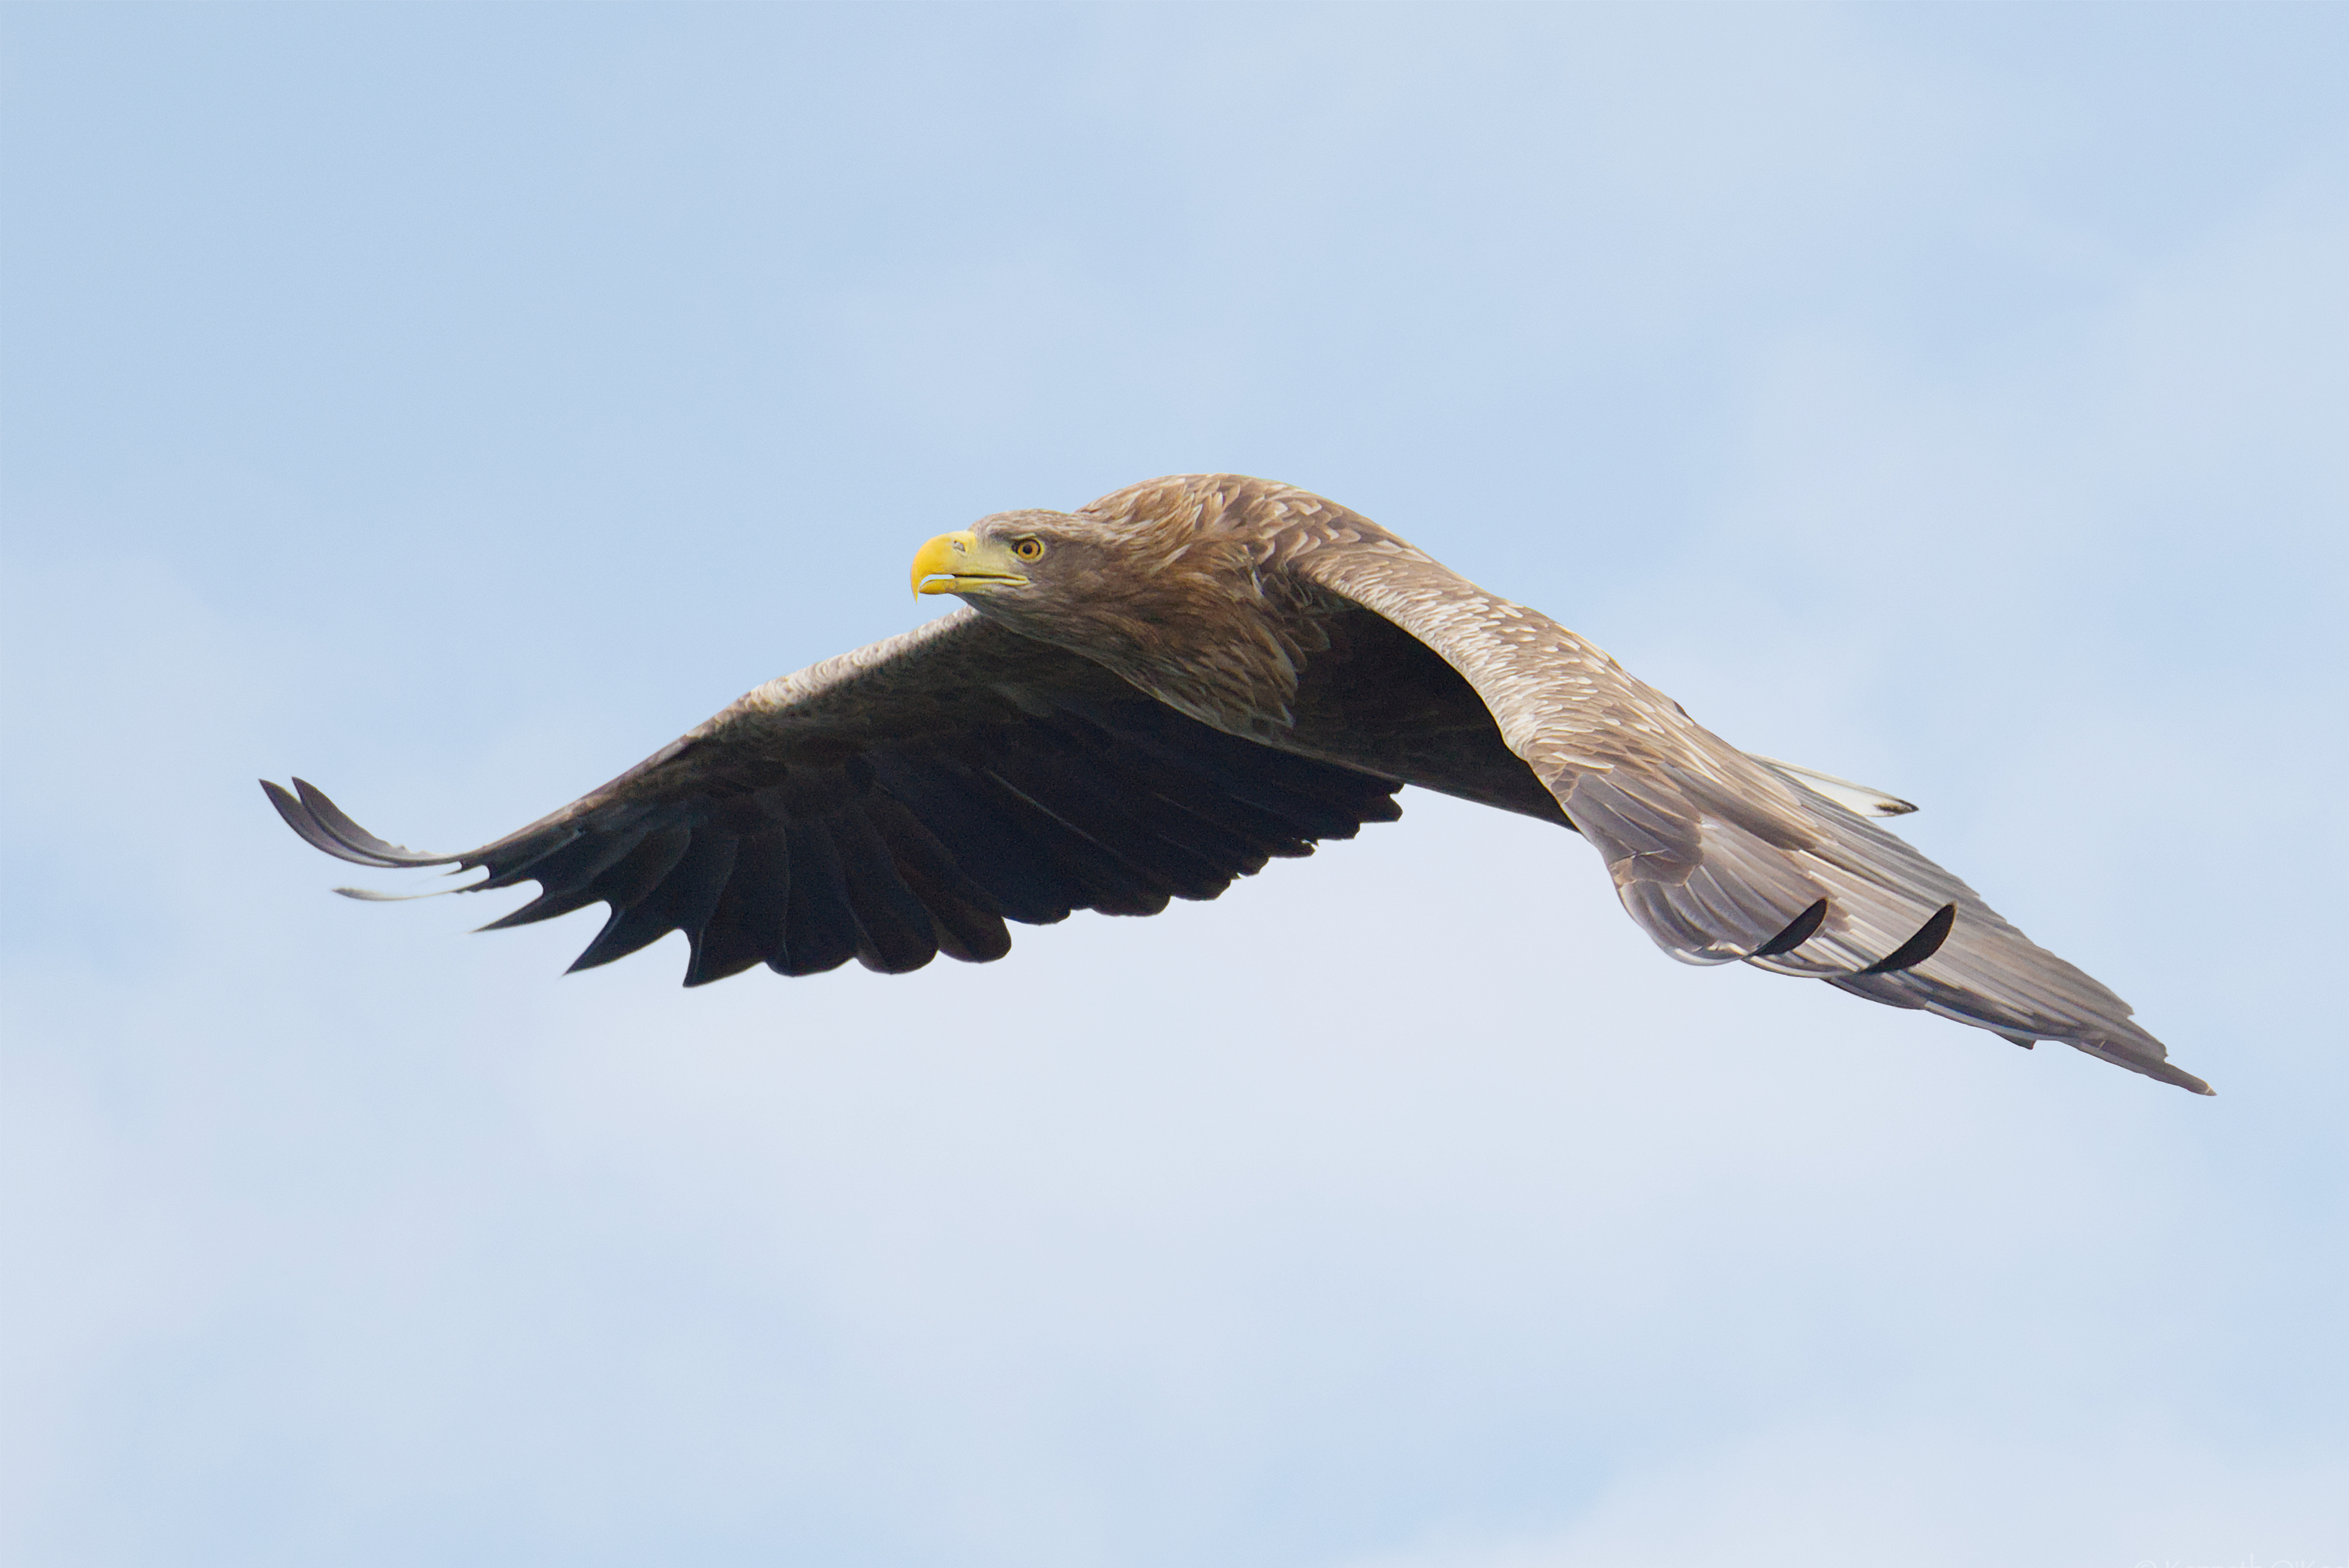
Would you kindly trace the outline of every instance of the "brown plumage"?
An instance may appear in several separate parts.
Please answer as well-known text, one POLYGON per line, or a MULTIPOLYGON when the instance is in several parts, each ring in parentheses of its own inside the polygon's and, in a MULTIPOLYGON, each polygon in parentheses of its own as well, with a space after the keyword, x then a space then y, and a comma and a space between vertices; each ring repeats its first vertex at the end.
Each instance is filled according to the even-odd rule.
POLYGON ((1701 965, 1738 960, 1986 1029, 2023 1044, 2047 1038, 2205 1095, 2109 990, 2023 937, 1961 881, 1861 815, 1908 810, 1904 803, 1737 751, 1563 626, 1480 589, 1368 519, 1306 491, 1237 475, 1190 475, 1135 484, 1073 513, 1006 512, 926 545, 915 562, 918 590, 960 594, 969 608, 760 688, 616 780, 520 831, 461 856, 413 853, 367 835, 310 785, 264 786, 290 826, 322 851, 365 865, 483 867, 469 892, 533 880, 541 893, 491 929, 605 903, 610 917, 574 968, 608 962, 680 929, 692 942, 686 983, 699 985, 759 963, 800 975, 857 961, 888 973, 921 967, 937 952, 984 962, 1009 950, 1006 920, 1049 924, 1077 909, 1154 914, 1172 898, 1210 898, 1267 862, 1400 815, 1393 793, 1413 784, 1578 829, 1601 852, 1629 912, 1672 956, 1701 965))

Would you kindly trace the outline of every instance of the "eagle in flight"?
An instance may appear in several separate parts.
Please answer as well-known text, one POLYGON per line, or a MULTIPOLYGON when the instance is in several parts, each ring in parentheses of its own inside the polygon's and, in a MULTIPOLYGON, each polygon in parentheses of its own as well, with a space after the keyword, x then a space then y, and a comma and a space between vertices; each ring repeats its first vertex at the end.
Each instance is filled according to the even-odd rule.
POLYGON ((361 866, 486 870, 466 893, 536 882, 539 895, 486 929, 544 920, 600 901, 610 915, 573 968, 603 965, 681 929, 691 943, 685 984, 702 985, 761 963, 787 976, 831 971, 853 958, 885 974, 919 969, 936 954, 988 962, 1009 950, 1006 921, 1052 924, 1079 909, 1136 916, 1219 895, 1237 877, 1401 814, 1393 794, 1409 784, 1575 829, 1601 854, 1626 910, 1668 954, 1695 965, 1741 961, 1990 1031, 2021 1046, 2049 1040, 2206 1096, 2109 989, 2025 938, 1962 882, 1869 819, 1911 808, 1858 785, 1738 751, 1586 640, 1537 611, 1489 594, 1365 517, 1310 493, 1259 479, 1217 473, 1156 478, 1072 512, 1008 511, 927 542, 912 563, 916 591, 957 595, 966 607, 911 631, 763 685, 602 787, 501 839, 455 856, 413 852, 367 834, 308 783, 263 786, 288 826, 317 849, 361 866))

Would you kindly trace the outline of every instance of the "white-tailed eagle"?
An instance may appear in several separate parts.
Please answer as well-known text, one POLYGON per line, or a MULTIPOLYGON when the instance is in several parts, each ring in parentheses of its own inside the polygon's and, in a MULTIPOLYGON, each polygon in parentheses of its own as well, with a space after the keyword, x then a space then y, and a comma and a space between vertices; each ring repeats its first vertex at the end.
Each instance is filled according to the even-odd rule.
POLYGON ((609 919, 573 967, 607 963, 681 929, 692 944, 685 983, 698 986, 759 964, 795 976, 859 961, 893 974, 948 956, 988 962, 1009 951, 1006 922, 1054 923, 1077 909, 1148 916, 1174 898, 1211 898, 1268 861, 1399 816, 1394 793, 1411 784, 1576 829, 1600 852, 1626 909, 1667 953, 1697 965, 1738 961, 1982 1028, 2019 1044, 2054 1039, 2130 1070, 2206 1095, 2111 991, 2023 937, 1961 881, 1868 818, 1909 809, 1860 786, 1740 752, 1562 625, 1477 587, 1371 521, 1309 492, 1240 475, 1187 475, 1138 483, 1074 512, 1010 511, 928 542, 913 563, 916 591, 959 595, 967 608, 761 687, 619 777, 525 828, 458 856, 412 852, 368 835, 308 784, 264 787, 294 831, 327 854, 367 866, 483 868, 468 893, 535 881, 539 895, 488 929, 525 924, 602 902, 609 919))

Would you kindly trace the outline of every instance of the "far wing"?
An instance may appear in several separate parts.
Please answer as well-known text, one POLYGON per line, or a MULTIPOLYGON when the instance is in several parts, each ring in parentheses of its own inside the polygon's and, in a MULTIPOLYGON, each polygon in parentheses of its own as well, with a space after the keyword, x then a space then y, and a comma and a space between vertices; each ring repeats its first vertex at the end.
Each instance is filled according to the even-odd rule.
POLYGON ((939 951, 974 962, 999 958, 1010 946, 1004 922, 1051 923, 1081 908, 1114 914, 1154 915, 1173 898, 1211 898, 1273 857, 1309 855, 1317 839, 1352 837, 1361 823, 1396 818, 1396 781, 1241 741, 1180 715, 1077 655, 995 628, 962 608, 918 629, 767 684, 592 794, 495 842, 452 856, 408 850, 367 834, 310 784, 263 785, 290 827, 318 849, 362 866, 486 868, 466 893, 536 881, 540 896, 487 929, 533 923, 601 901, 611 914, 574 969, 609 962, 681 929, 693 945, 685 983, 705 983, 762 962, 787 975, 832 970, 852 958, 885 973, 918 969, 939 951))
POLYGON ((2165 1046, 2132 1021, 2129 1006, 2084 972, 2031 942, 1956 877, 1795 771, 1748 756, 1690 720, 1678 704, 1630 675, 1603 652, 1545 616, 1493 596, 1396 540, 1366 537, 1299 554, 1292 566, 1304 579, 1396 623, 1451 662, 1485 701, 1506 740, 1606 858, 1627 910, 1671 955, 1697 964, 1744 960, 1778 972, 1814 977, 1884 1003, 1929 1011, 2023 1044, 2049 1038, 2155 1078, 2207 1095, 2207 1084, 2167 1064, 2165 1046))

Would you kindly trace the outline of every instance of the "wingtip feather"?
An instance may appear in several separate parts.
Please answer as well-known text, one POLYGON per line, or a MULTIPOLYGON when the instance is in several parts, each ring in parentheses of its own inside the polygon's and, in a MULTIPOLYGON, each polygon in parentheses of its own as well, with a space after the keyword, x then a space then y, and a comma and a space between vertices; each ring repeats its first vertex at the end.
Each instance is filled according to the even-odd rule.
POLYGON ((266 779, 259 781, 274 809, 293 831, 314 847, 347 862, 381 868, 400 868, 449 863, 457 857, 417 852, 381 840, 357 826, 326 795, 305 781, 295 776, 292 792, 266 779))
POLYGON ((346 814, 326 794, 297 775, 292 781, 303 805, 313 821, 330 836, 357 854, 375 857, 393 866, 421 866, 446 863, 456 857, 411 849, 385 841, 363 828, 346 814))

